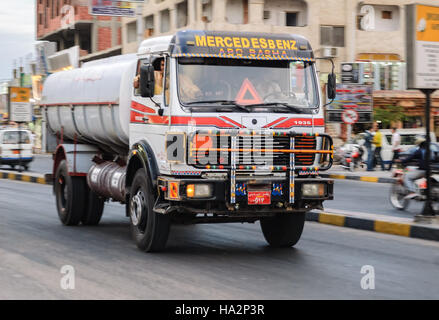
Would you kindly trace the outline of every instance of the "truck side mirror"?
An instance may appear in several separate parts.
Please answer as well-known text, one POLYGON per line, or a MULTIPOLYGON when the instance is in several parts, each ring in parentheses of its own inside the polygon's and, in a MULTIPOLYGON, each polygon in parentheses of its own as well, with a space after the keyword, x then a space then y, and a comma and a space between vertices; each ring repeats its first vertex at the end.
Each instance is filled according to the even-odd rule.
POLYGON ((328 73, 327 91, 327 97, 332 100, 335 99, 336 95, 336 76, 334 73, 330 73, 329 75, 328 73))
POLYGON ((142 65, 140 69, 140 93, 142 97, 153 97, 154 95, 155 80, 154 73, 154 67, 150 64, 146 64, 148 65, 142 65))

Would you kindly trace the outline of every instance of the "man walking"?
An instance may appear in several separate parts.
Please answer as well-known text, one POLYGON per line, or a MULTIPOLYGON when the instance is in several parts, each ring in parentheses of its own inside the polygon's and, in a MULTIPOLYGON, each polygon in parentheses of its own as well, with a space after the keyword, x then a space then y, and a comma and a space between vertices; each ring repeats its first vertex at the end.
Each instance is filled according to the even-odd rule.
POLYGON ((391 140, 393 156, 389 166, 388 169, 388 171, 390 171, 394 162, 399 158, 400 147, 401 139, 400 135, 397 131, 396 127, 392 128, 392 136, 391 140))
POLYGON ((382 140, 382 135, 379 129, 379 126, 377 122, 374 123, 374 128, 375 134, 373 139, 373 143, 375 146, 374 158, 375 156, 377 159, 377 165, 379 161, 380 163, 382 172, 383 171, 385 171, 385 169, 383 161, 381 156, 382 140))
POLYGON ((373 135, 371 131, 371 127, 368 127, 365 132, 364 135, 365 140, 364 147, 366 148, 367 154, 367 171, 373 171, 373 158, 374 160, 372 149, 372 145, 373 135))

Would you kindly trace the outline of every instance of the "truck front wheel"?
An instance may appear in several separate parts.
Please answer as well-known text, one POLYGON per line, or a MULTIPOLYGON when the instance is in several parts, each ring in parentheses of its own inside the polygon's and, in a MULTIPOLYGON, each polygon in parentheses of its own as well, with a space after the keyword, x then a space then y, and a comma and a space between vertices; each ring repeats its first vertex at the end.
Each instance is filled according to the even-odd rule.
POLYGON ((130 222, 131 231, 133 238, 140 249, 147 252, 156 252, 161 251, 165 248, 169 233, 170 227, 170 217, 153 211, 155 197, 149 176, 142 167, 136 173, 133 180, 130 192, 130 198, 128 203, 129 207, 130 222))
POLYGON ((56 171, 54 185, 58 215, 61 221, 65 225, 78 225, 81 220, 84 211, 86 182, 83 177, 73 177, 69 176, 66 161, 62 159, 56 171))
POLYGON ((269 245, 273 247, 291 247, 295 245, 299 240, 301 236, 303 229, 305 221, 305 212, 300 212, 298 213, 293 213, 278 215, 274 217, 264 218, 260 220, 261 228, 264 236, 269 245))

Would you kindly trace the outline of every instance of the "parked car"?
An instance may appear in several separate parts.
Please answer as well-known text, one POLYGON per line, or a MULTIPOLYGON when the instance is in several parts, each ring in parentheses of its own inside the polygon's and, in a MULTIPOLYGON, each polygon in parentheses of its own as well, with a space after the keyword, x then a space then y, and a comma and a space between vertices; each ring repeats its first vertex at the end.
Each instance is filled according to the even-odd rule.
POLYGON ((0 130, 0 165, 8 165, 12 168, 15 168, 15 166, 19 165, 27 171, 29 164, 33 159, 33 154, 32 149, 33 143, 31 133, 31 131, 22 129, 13 128, 9 128, 0 130))

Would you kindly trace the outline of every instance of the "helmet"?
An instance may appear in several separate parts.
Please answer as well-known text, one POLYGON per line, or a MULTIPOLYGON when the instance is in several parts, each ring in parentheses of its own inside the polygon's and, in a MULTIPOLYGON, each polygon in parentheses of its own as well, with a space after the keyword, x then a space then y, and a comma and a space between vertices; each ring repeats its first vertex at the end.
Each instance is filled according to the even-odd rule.
POLYGON ((426 139, 424 136, 416 136, 415 140, 415 144, 418 145, 419 145, 427 140, 426 139))

